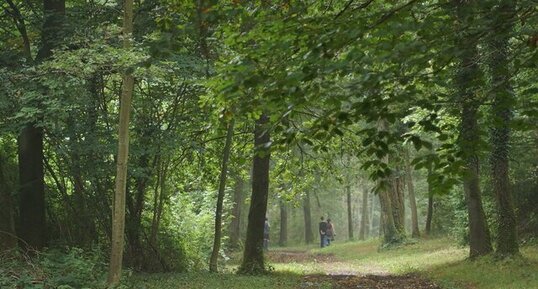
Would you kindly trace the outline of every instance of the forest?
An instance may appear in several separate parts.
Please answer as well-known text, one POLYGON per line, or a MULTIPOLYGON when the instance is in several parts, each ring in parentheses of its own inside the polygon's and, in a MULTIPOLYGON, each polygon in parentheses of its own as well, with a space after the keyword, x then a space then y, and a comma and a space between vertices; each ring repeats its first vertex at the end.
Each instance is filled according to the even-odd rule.
POLYGON ((201 289, 281 288, 286 289, 355 288, 538 289, 538 11, 537 0, 124 0, 0 0, 0 275, 0 289, 140 288, 201 289))

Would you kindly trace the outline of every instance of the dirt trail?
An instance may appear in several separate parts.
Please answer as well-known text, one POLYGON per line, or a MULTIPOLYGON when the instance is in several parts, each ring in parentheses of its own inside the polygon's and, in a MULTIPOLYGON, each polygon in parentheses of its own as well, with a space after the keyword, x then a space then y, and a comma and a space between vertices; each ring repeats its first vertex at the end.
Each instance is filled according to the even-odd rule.
POLYGON ((315 289, 326 288, 327 284, 331 284, 332 289, 432 289, 441 289, 441 287, 432 282, 414 274, 409 274, 400 276, 392 275, 382 268, 367 265, 359 266, 355 266, 337 259, 333 254, 313 254, 306 251, 272 251, 267 254, 268 259, 274 263, 316 263, 322 270, 325 274, 309 275, 305 276, 297 289, 315 289))

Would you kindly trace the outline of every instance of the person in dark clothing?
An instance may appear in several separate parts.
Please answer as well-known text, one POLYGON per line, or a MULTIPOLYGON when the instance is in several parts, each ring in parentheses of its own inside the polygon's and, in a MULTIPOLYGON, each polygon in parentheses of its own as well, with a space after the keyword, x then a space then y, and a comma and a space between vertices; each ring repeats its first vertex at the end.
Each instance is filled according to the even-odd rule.
POLYGON ((330 245, 332 240, 333 241, 334 241, 335 233, 333 223, 332 223, 330 218, 327 218, 327 224, 326 235, 326 239, 327 245, 330 245))
POLYGON ((319 224, 320 243, 320 247, 322 248, 326 246, 327 240, 326 231, 327 233, 327 224, 325 221, 323 215, 319 224))

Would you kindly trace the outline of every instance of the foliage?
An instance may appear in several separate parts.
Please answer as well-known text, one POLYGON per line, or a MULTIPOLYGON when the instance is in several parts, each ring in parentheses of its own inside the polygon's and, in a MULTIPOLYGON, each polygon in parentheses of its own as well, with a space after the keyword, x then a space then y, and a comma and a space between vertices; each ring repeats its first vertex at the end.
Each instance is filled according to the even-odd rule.
POLYGON ((32 288, 39 289, 56 288, 60 289, 79 288, 104 288, 104 281, 106 265, 104 257, 99 249, 88 251, 77 248, 67 248, 63 249, 52 249, 41 253, 31 252, 38 255, 32 257, 16 252, 4 252, 1 257, 2 263, 0 267, 0 286, 7 288, 32 288))

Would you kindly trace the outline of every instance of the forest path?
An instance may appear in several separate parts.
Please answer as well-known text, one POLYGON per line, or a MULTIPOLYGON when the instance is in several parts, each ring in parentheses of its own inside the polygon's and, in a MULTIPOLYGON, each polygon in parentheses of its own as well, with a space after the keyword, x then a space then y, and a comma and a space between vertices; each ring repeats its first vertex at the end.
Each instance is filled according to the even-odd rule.
POLYGON ((313 253, 306 251, 295 251, 277 250, 268 252, 267 256, 270 261, 274 263, 313 263, 323 273, 317 274, 309 274, 304 276, 298 288, 299 289, 359 289, 442 289, 438 285, 415 274, 397 275, 393 275, 383 268, 367 264, 363 265, 358 265, 340 260, 332 254, 317 253, 313 253))

